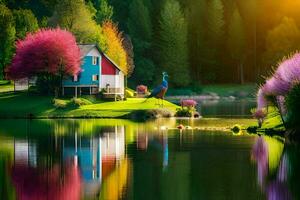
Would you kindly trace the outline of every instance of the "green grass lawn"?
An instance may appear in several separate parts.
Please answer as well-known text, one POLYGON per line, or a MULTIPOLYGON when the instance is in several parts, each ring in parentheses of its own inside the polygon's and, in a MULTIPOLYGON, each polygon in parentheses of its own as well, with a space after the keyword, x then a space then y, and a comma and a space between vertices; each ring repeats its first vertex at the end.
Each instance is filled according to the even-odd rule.
POLYGON ((278 110, 276 107, 269 106, 268 111, 267 117, 265 119, 262 125, 262 129, 272 129, 281 131, 286 129, 285 128, 282 119, 278 110))
POLYGON ((0 93, 5 92, 15 91, 14 90, 14 86, 10 81, 4 80, 0 80, 0 93))
MULTIPOLYGON (((52 97, 45 96, 31 95, 25 92, 17 93, 10 92, 12 93, 0 93, 0 117, 5 118, 24 118, 31 114, 37 118, 78 118, 82 117, 101 118, 120 118, 134 111, 141 110, 148 110, 161 108, 157 105, 157 100, 152 98, 146 101, 141 98, 130 98, 125 101, 111 102, 101 102, 101 101, 88 105, 84 105, 77 108, 72 107, 62 108, 54 108, 52 101, 52 97)), ((172 112, 175 112, 177 106, 167 101, 164 101, 164 108, 168 109, 172 112)), ((70 99, 64 99, 62 101, 70 102, 70 99)))

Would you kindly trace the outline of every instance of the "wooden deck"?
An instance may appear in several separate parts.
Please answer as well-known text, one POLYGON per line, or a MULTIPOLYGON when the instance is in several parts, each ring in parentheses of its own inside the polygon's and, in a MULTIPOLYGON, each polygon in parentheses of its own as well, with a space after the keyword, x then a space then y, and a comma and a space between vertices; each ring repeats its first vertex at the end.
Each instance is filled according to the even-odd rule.
POLYGON ((121 89, 122 88, 106 88, 104 93, 103 94, 104 98, 108 98, 109 99, 113 98, 116 102, 118 96, 121 97, 122 101, 124 97, 124 94, 121 89))

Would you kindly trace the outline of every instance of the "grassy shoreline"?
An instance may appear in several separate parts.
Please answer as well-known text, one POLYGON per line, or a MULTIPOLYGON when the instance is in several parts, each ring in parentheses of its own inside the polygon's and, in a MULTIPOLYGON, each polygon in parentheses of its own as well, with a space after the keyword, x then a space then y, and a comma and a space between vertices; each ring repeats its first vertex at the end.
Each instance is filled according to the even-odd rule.
MULTIPOLYGON (((140 111, 160 110, 161 108, 157 105, 156 105, 158 101, 155 99, 150 99, 134 98, 130 99, 130 98, 125 101, 109 102, 97 101, 89 105, 84 105, 77 107, 57 108, 52 104, 53 97, 47 96, 42 96, 29 94, 26 92, 22 92, 16 93, 10 92, 12 93, 0 93, 0 118, 12 119, 15 118, 24 118, 22 119, 31 118, 41 119, 60 118, 126 118, 130 118, 130 115, 135 112, 140 111)), ((168 110, 173 114, 178 106, 174 104, 164 100, 164 109, 168 110)), ((64 99, 61 101, 70 101, 70 99, 64 99)))

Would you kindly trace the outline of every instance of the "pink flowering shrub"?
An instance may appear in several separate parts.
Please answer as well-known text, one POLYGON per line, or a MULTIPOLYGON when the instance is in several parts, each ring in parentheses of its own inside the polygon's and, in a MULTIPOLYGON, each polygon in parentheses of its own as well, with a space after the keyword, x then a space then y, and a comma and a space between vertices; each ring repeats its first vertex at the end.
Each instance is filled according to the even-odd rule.
MULTIPOLYGON (((266 80, 265 84, 261 86, 257 94, 257 112, 266 107, 270 103, 276 106, 279 110, 281 115, 286 115, 289 111, 289 117, 292 118, 293 113, 298 114, 295 111, 300 109, 300 107, 295 106, 291 105, 293 104, 297 105, 300 100, 300 96, 295 98, 295 94, 293 98, 297 100, 293 101, 289 97, 293 96, 292 92, 300 83, 300 53, 297 53, 285 60, 280 63, 270 79, 266 80), (289 103, 294 102, 296 103, 289 103)), ((257 113, 257 117, 258 116, 263 113, 257 113)), ((293 117, 296 119, 297 117, 293 117)))
POLYGON ((180 104, 181 104, 182 107, 194 108, 197 104, 198 103, 194 100, 190 99, 186 100, 181 100, 180 104))
POLYGON ((261 127, 263 122, 267 115, 267 111, 264 109, 259 109, 253 112, 253 117, 258 120, 259 127, 261 127))
MULTIPOLYGON (((197 110, 195 108, 197 104, 197 102, 196 101, 191 99, 186 99, 188 100, 181 100, 180 102, 181 108, 178 108, 175 115, 177 117, 191 117, 195 116, 194 114, 196 113, 193 113, 197 110)), ((198 115, 200 114, 196 112, 197 116, 198 115)))
POLYGON ((147 86, 143 85, 138 85, 136 88, 137 93, 140 94, 145 94, 149 91, 148 90, 147 86))
POLYGON ((80 72, 80 50, 76 43, 75 37, 69 31, 58 29, 42 29, 35 33, 29 33, 24 40, 19 40, 16 45, 16 53, 12 60, 12 64, 8 69, 8 78, 15 80, 23 78, 36 76, 43 79, 41 85, 50 85, 46 90, 50 89, 55 85, 61 84, 62 80, 65 76, 74 75, 80 72), (52 80, 51 83, 47 80, 52 80))
POLYGON ((267 106, 267 102, 268 104, 266 97, 265 93, 264 93, 262 88, 261 87, 258 91, 257 96, 257 109, 261 109, 267 106))
POLYGON ((257 119, 264 119, 265 118, 267 114, 265 110, 259 109, 261 110, 257 110, 257 111, 253 113, 253 117, 257 119))
POLYGON ((8 76, 12 79, 16 79, 35 76, 41 73, 48 73, 54 75, 60 75, 61 72, 65 75, 73 75, 77 74, 80 70, 80 51, 78 46, 77 46, 75 37, 69 32, 58 28, 56 29, 43 29, 35 33, 31 33, 27 35, 25 39, 17 42, 16 47, 16 53, 12 60, 12 64, 8 70, 8 76))

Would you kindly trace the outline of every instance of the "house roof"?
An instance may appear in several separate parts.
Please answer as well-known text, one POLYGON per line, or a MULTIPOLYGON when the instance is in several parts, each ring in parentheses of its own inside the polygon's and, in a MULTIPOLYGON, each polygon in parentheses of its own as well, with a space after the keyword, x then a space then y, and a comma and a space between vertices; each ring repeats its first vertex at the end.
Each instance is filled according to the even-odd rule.
POLYGON ((99 51, 101 54, 100 48, 98 48, 96 44, 79 44, 78 46, 80 50, 81 56, 81 58, 85 57, 95 46, 99 51))
POLYGON ((98 50, 101 54, 102 55, 108 59, 116 68, 124 73, 124 71, 113 61, 104 53, 101 50, 97 44, 79 44, 78 46, 80 50, 81 54, 81 58, 85 57, 93 48, 97 48, 98 50))
POLYGON ((102 52, 101 54, 109 60, 109 62, 111 62, 116 68, 124 73, 124 71, 113 61, 104 53, 102 52))

